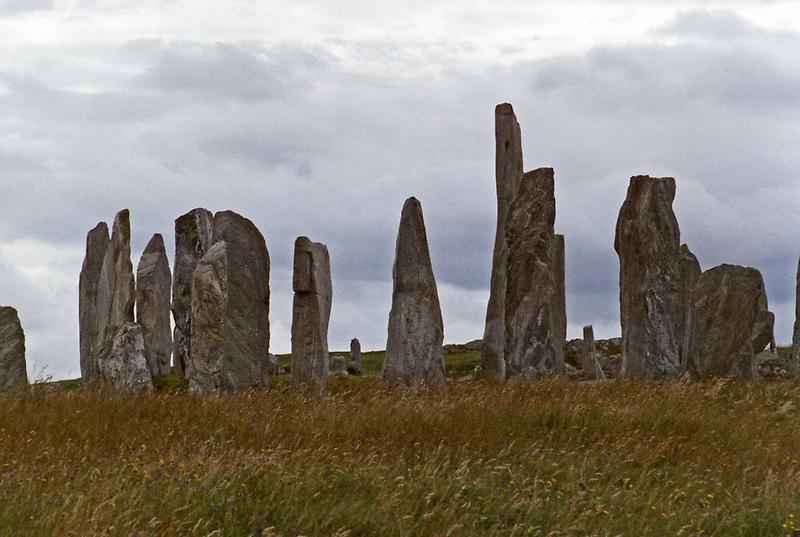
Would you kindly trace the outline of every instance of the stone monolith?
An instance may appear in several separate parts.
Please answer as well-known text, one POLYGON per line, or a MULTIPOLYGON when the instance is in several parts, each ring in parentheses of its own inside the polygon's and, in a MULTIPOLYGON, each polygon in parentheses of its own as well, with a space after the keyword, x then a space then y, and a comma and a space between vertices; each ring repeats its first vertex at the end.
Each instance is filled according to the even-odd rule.
POLYGON ((98 330, 97 292, 103 263, 110 243, 108 228, 106 222, 99 222, 87 235, 85 256, 79 278, 79 328, 80 368, 82 378, 87 381, 96 375, 97 361, 101 339, 98 330))
POLYGON ((750 380, 757 378, 755 356, 767 347, 773 338, 774 316, 769 312, 766 291, 761 273, 754 268, 724 264, 703 272, 695 288, 693 322, 695 362, 699 378, 737 376, 750 380))
POLYGON ((789 373, 796 377, 800 376, 800 261, 799 259, 796 276, 796 299, 795 318, 793 336, 793 342, 791 355, 788 367, 789 373))
POLYGON ((680 359, 681 344, 679 330, 684 313, 681 307, 680 270, 680 235, 678 223, 672 208, 675 192, 675 180, 671 178, 658 178, 647 176, 631 177, 626 197, 618 216, 614 246, 620 261, 620 317, 622 332, 622 361, 620 372, 622 378, 655 380, 677 376, 681 372, 680 359))
POLYGON ((554 177, 552 168, 541 168, 525 173, 518 195, 510 206, 506 227, 507 260, 506 267, 505 334, 504 350, 508 377, 519 376, 534 379, 546 373, 554 371, 556 357, 552 310, 555 283, 552 244, 554 240, 555 201, 554 192, 554 177))
POLYGON ((323 390, 328 374, 328 344, 327 340, 332 298, 332 290, 330 260, 327 247, 323 244, 310 241, 307 237, 301 236, 296 239, 294 253, 293 289, 294 293, 291 335, 292 367, 292 380, 294 385, 303 385, 313 390, 323 390))
POLYGON ((154 375, 167 375, 170 371, 170 361, 172 350, 172 331, 170 326, 171 290, 171 273, 162 236, 156 233, 148 243, 141 257, 137 268, 136 301, 136 321, 140 326, 144 341, 145 354, 150 372, 154 375))
POLYGON ((138 323, 127 323, 115 334, 110 353, 101 357, 98 363, 98 383, 116 391, 129 392, 151 392, 154 388, 151 374, 145 354, 145 343, 142 330, 138 323))
POLYGON ((26 358, 25 337, 16 308, 0 305, 0 393, 12 391, 27 386, 28 380, 26 366, 26 358))
POLYGON ((172 290, 172 311, 175 325, 173 334, 173 364, 178 377, 184 377, 191 350, 191 309, 193 276, 197 264, 213 243, 214 218, 211 212, 202 208, 195 208, 175 220, 175 253, 172 290))
POLYGON ((678 322, 677 332, 680 344, 680 361, 681 373, 685 372, 695 379, 698 375, 696 365, 692 359, 694 342, 693 331, 694 293, 696 284, 702 273, 700 263, 685 243, 680 248, 679 254, 680 272, 680 301, 682 314, 678 322))
POLYGON ((551 307, 553 338, 553 342, 555 353, 555 366, 554 371, 558 374, 565 374, 565 355, 567 324, 566 303, 565 272, 565 252, 564 235, 555 233, 552 244, 553 287, 553 296, 551 307))
POLYGON ((431 263, 421 204, 416 198, 411 197, 404 203, 397 238, 393 274, 392 304, 388 324, 388 336, 383 371, 384 380, 394 384, 439 384, 445 382, 445 372, 443 354, 443 338, 444 330, 437 288, 431 263))
POLYGON ((594 339, 593 329, 592 325, 587 325, 583 327, 583 345, 581 351, 581 363, 585 379, 590 380, 606 380, 605 375, 600 365, 594 339))
POLYGON ((361 368, 361 346, 360 341, 356 338, 352 338, 350 344, 350 359, 348 367, 348 371, 352 374, 359 375, 362 373, 361 368))
POLYGON ((505 368, 506 364, 504 356, 505 331, 506 243, 506 222, 509 207, 516 196, 523 178, 523 160, 520 127, 510 103, 496 105, 495 112, 495 128, 496 156, 495 165, 497 200, 497 220, 490 288, 481 353, 481 367, 489 377, 501 381, 505 380, 505 368))

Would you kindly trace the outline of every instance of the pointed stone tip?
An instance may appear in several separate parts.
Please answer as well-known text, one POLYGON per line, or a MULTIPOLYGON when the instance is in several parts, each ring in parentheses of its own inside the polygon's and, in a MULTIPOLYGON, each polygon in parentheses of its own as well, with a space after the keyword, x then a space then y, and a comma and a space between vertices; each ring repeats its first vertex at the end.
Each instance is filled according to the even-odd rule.
POLYGON ((165 252, 165 247, 163 237, 160 233, 155 233, 148 242, 145 248, 143 253, 160 252, 165 252))
POLYGON ((406 199, 403 206, 403 212, 411 210, 416 210, 421 211, 421 202, 415 197, 413 196, 406 199))

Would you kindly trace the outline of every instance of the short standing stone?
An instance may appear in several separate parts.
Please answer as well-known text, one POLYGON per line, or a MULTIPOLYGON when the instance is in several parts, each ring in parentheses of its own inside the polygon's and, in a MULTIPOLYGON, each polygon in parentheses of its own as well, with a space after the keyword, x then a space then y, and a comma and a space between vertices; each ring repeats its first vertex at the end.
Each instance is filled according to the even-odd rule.
POLYGON ((700 378, 738 376, 752 381, 757 377, 755 355, 761 352, 772 340, 773 315, 768 310, 767 297, 762 277, 759 271, 753 268, 723 264, 703 272, 695 289, 694 314, 693 318, 695 360, 700 378))
POLYGON ((505 329, 506 267, 506 222, 509 208, 519 189, 523 175, 523 160, 520 127, 511 104, 504 103, 496 106, 495 111, 496 168, 497 212, 497 223, 494 247, 489 299, 487 307, 486 320, 481 352, 481 366, 488 376, 500 381, 505 380, 506 361, 504 357, 505 329))
POLYGON ((145 355, 145 346, 141 327, 136 323, 128 323, 121 328, 114 338, 110 354, 101 358, 98 364, 99 380, 100 384, 108 386, 118 391, 150 392, 154 389, 151 375, 145 355))
POLYGON ((25 350, 25 336, 16 309, 12 307, 0 306, 0 393, 11 391, 28 385, 25 350))
POLYGON ((328 374, 328 344, 327 337, 332 298, 332 290, 329 253, 325 244, 312 242, 306 237, 298 237, 295 243, 293 285, 294 294, 291 336, 292 358, 292 379, 294 385, 304 385, 316 390, 323 390, 328 374))
POLYGON ((108 229, 106 222, 101 222, 87 234, 86 245, 86 251, 79 279, 79 328, 80 350, 80 366, 82 379, 87 383, 96 376, 97 361, 101 339, 98 329, 97 293, 103 264, 110 241, 108 229))
POLYGON ((552 321, 553 339, 555 354, 555 373, 564 375, 565 371, 565 354, 567 323, 566 306, 565 271, 565 251, 564 236, 560 234, 555 234, 552 245, 552 257, 554 280, 552 307, 552 321))
POLYGON ((620 211, 616 227, 615 248, 620 260, 620 309, 622 333, 622 354, 621 377, 656 380, 677 376, 681 372, 680 355, 681 344, 679 330, 684 314, 681 304, 680 275, 680 235, 678 223, 672 208, 675 192, 675 180, 671 178, 657 178, 646 176, 631 177, 626 198, 620 211))
POLYGON ((684 243, 680 248, 680 301, 683 314, 679 320, 677 332, 681 345, 681 372, 688 372, 692 377, 697 378, 697 366, 691 358, 694 354, 692 347, 694 343, 693 330, 694 293, 696 284, 700 277, 702 272, 700 265, 696 257, 684 243))
POLYGON ((789 365, 789 372, 795 377, 800 376, 800 259, 798 263, 796 281, 796 304, 792 352, 789 365))
POLYGON ((267 373, 268 377, 273 377, 279 374, 280 370, 277 356, 269 352, 267 360, 268 361, 267 366, 267 373))
POLYGON ((383 371, 384 380, 394 384, 437 384, 445 382, 443 340, 444 330, 438 294, 430 257, 421 204, 414 197, 407 199, 403 207, 397 238, 393 274, 392 304, 388 324, 388 336, 383 371))
POLYGON ((360 341, 356 338, 352 338, 350 344, 350 361, 348 367, 348 372, 355 375, 359 375, 362 373, 361 366, 361 346, 360 341))
POLYGON ((343 376, 347 376, 348 374, 347 360, 345 356, 337 355, 331 356, 331 361, 330 374, 333 375, 343 376))
POLYGON ((581 350, 581 362, 585 378, 588 380, 606 380, 605 375, 599 363, 597 350, 596 350, 592 325, 583 326, 583 346, 581 350))
POLYGON ((170 325, 170 308, 171 274, 162 236, 156 233, 148 243, 140 259, 137 270, 137 285, 136 318, 143 335, 148 367, 153 375, 169 375, 172 346, 172 333, 170 325))
POLYGON ((175 220, 175 254, 172 290, 172 311, 175 323, 174 334, 174 366, 176 374, 180 377, 184 377, 191 350, 191 309, 193 276, 197 264, 213 243, 214 222, 212 212, 202 208, 196 208, 175 220))
POLYGON ((519 375, 533 380, 546 373, 554 371, 556 354, 553 331, 552 303, 554 294, 554 269, 552 257, 553 229, 555 216, 554 177, 552 168, 541 168, 525 174, 517 197, 510 206, 506 228, 507 258, 506 270, 505 327, 505 352, 508 378, 519 375))

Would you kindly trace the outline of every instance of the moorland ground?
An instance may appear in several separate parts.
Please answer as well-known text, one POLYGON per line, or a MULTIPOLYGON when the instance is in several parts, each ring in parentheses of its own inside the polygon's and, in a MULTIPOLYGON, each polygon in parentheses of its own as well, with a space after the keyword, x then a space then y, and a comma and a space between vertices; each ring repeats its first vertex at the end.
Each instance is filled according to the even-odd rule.
POLYGON ((154 396, 123 397, 79 390, 76 382, 34 386, 30 393, 0 398, 0 535, 169 535, 510 536, 656 536, 675 535, 800 536, 800 383, 779 380, 748 385, 733 381, 706 383, 585 383, 554 379, 531 385, 515 383, 499 385, 474 378, 475 351, 447 355, 452 380, 443 388, 406 390, 384 386, 378 375, 382 353, 364 353, 365 376, 331 379, 325 394, 314 397, 289 387, 284 374, 269 391, 254 391, 223 397, 192 397, 173 379, 162 379, 154 396))

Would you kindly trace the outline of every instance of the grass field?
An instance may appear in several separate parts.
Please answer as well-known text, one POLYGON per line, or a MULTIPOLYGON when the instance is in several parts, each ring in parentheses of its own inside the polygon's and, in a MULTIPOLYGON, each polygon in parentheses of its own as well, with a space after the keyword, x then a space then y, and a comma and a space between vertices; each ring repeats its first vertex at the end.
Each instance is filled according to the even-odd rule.
POLYGON ((670 535, 767 536, 800 536, 800 385, 788 380, 747 385, 727 381, 710 384, 580 383, 554 379, 531 385, 511 383, 501 386, 472 378, 476 352, 447 356, 451 366, 460 370, 445 387, 432 390, 389 389, 374 372, 380 369, 380 354, 365 355, 363 377, 332 378, 325 395, 312 398, 279 380, 272 390, 218 398, 191 397, 169 383, 155 396, 122 398, 75 389, 34 388, 29 395, 0 398, 0 535, 82 535, 443 536, 666 536, 670 535))

